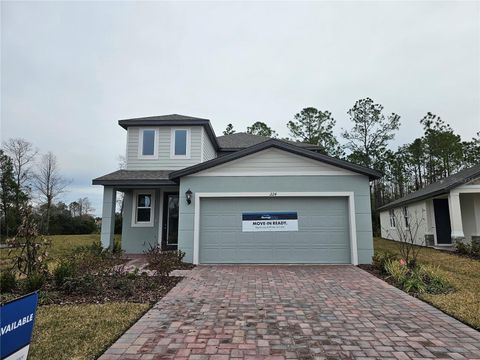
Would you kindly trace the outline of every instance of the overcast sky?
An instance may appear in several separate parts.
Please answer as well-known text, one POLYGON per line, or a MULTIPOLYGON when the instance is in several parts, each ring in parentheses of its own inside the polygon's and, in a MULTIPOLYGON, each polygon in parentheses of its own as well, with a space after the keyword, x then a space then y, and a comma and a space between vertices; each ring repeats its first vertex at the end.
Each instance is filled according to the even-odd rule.
POLYGON ((466 140, 480 129, 480 2, 262 2, 230 3, 210 2, 3 2, 1 6, 1 138, 22 137, 32 142, 41 152, 52 151, 57 155, 63 174, 73 182, 64 198, 68 202, 87 195, 100 214, 102 187, 91 185, 91 179, 118 169, 118 156, 125 152, 126 132, 117 125, 117 119, 175 113, 209 118, 218 136, 230 122, 239 131, 256 121, 266 122, 282 136, 289 135, 285 125, 302 107, 312 106, 331 111, 337 122, 337 132, 349 126, 347 111, 360 98, 369 97, 384 105, 386 113, 396 112, 401 115, 402 127, 392 146, 409 142, 421 134, 419 120, 428 110, 440 115, 466 140))

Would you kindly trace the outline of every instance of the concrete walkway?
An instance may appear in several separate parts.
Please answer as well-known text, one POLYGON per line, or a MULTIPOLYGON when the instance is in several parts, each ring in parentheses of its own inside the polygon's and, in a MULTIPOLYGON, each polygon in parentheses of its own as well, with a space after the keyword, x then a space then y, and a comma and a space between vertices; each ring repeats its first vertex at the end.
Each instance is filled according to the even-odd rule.
POLYGON ((209 359, 216 360, 237 358, 254 359, 417 359, 433 358, 442 359, 480 359, 480 333, 421 301, 415 299, 358 268, 351 266, 200 266, 189 272, 187 277, 119 339, 100 359, 209 359))

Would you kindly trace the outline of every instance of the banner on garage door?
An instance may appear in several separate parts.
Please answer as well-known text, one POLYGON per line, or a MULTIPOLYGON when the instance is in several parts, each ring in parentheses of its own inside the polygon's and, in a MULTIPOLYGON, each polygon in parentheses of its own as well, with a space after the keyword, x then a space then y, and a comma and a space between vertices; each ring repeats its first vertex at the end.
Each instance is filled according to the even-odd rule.
POLYGON ((242 232, 267 232, 298 231, 298 217, 297 212, 248 212, 242 214, 242 232))

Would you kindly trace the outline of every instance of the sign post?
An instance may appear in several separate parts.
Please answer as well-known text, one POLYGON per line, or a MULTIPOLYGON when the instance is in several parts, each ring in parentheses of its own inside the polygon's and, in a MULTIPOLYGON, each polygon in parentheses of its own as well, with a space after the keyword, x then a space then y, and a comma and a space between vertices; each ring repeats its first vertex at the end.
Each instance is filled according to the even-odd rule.
POLYGON ((0 360, 23 360, 27 359, 31 339, 32 335, 38 300, 38 292, 35 292, 1 305, 0 310, 0 360))

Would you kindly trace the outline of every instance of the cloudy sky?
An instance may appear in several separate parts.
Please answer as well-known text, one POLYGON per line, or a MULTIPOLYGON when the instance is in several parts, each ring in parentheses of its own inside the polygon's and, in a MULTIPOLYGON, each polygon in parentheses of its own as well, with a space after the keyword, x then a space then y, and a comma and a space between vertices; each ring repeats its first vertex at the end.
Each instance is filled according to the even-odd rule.
POLYGON ((126 133, 115 121, 124 118, 176 113, 209 118, 218 135, 231 122, 238 131, 256 121, 265 121, 283 136, 289 135, 285 125, 302 107, 311 106, 331 111, 337 122, 337 132, 350 126, 346 112, 356 100, 367 96, 384 105, 386 113, 395 112, 402 116, 402 127, 392 146, 408 142, 421 134, 419 119, 428 111, 438 114, 467 140, 480 128, 480 2, 279 2, 23 2, 1 2, 1 138, 22 137, 34 143, 41 152, 52 151, 57 155, 63 174, 73 182, 63 200, 70 201, 84 195, 90 198, 100 213, 102 188, 91 186, 91 179, 117 169, 119 155, 124 154, 126 133))

